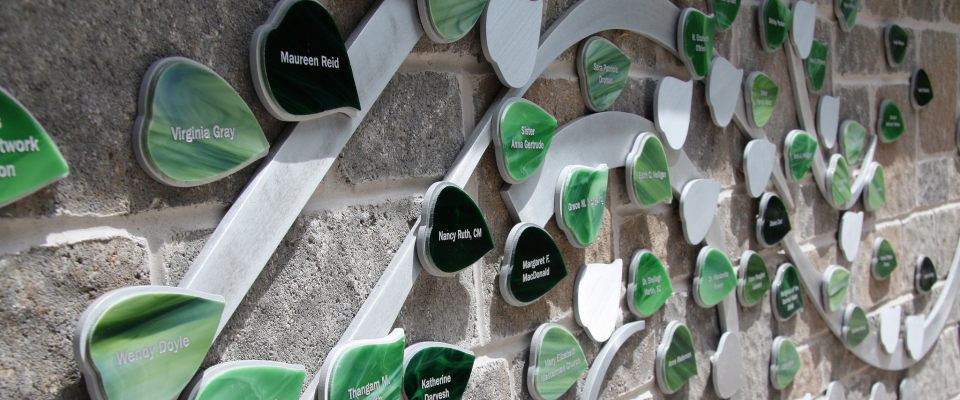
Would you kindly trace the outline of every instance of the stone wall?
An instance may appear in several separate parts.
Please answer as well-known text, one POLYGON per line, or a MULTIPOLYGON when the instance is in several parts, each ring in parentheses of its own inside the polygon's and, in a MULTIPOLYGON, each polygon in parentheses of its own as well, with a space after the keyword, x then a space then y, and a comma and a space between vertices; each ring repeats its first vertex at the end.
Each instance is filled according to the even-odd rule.
MULTIPOLYGON (((285 125, 269 116, 254 92, 248 61, 250 37, 273 8, 275 0, 155 1, 88 0, 0 1, 0 84, 22 102, 50 132, 71 167, 70 177, 0 211, 0 398, 73 399, 87 396, 69 344, 79 315, 98 295, 133 284, 176 285, 257 167, 253 166, 220 181, 196 188, 171 188, 152 180, 137 164, 130 141, 140 81, 151 63, 166 56, 194 58, 223 76, 251 106, 272 144, 285 125)), ((227 361, 261 359, 306 365, 310 380, 370 292, 419 214, 423 192, 444 174, 502 86, 482 54, 478 28, 449 46, 434 43, 424 36, 401 67, 310 200, 206 358, 204 367, 227 361)), ((888 98, 899 103, 909 129, 896 143, 879 145, 876 158, 887 170, 888 205, 868 215, 857 261, 848 264, 835 243, 841 213, 828 206, 810 175, 790 187, 798 208, 792 214, 797 239, 820 272, 835 263, 853 271, 848 300, 864 306, 876 327, 876 311, 887 305, 903 305, 905 315, 930 311, 943 283, 927 296, 913 291, 914 261, 920 252, 931 256, 945 277, 960 235, 960 160, 954 140, 958 111, 960 2, 949 0, 864 0, 854 31, 840 31, 830 0, 819 0, 816 38, 831 45, 827 85, 822 93, 842 96, 841 119, 854 119, 874 131, 879 103, 888 98), (870 250, 877 235, 891 240, 902 265, 890 280, 877 281, 870 277, 870 250), (893 20, 908 30, 912 42, 902 67, 889 68, 884 59, 883 28, 893 20), (919 113, 908 105, 909 74, 918 65, 935 78, 935 102, 919 113)), ((584 250, 571 247, 554 221, 546 226, 563 251, 571 275, 544 298, 525 308, 510 307, 501 297, 497 282, 506 237, 513 225, 499 194, 502 182, 491 145, 467 187, 487 217, 497 248, 454 279, 421 274, 395 325, 406 330, 408 342, 441 341, 471 349, 479 355, 466 399, 529 399, 524 377, 532 332, 544 322, 557 322, 573 330, 591 362, 601 347, 577 326, 572 313, 573 281, 581 265, 629 257, 636 249, 647 248, 665 260, 677 292, 618 353, 603 384, 602 399, 662 398, 654 379, 654 353, 668 321, 684 321, 694 332, 700 374, 671 398, 715 398, 708 365, 721 335, 716 309, 700 309, 690 297, 697 246, 686 245, 675 204, 639 212, 628 204, 622 169, 613 170, 600 240, 584 250)), ((873 382, 885 382, 891 400, 902 377, 915 377, 929 400, 960 396, 959 303, 933 351, 911 370, 894 372, 873 369, 848 352, 811 307, 787 322, 778 323, 765 300, 759 306, 739 309, 749 380, 743 399, 787 399, 823 395, 830 381, 841 381, 849 399, 867 398, 873 382), (768 369, 772 339, 782 334, 796 341, 805 364, 794 383, 781 392, 770 386, 768 369)), ((734 125, 722 130, 711 123, 701 83, 696 83, 691 131, 685 149, 704 176, 724 185, 718 214, 734 264, 744 249, 758 250, 771 269, 786 259, 779 245, 762 251, 753 231, 759 202, 746 194, 741 164, 746 141, 734 125)), ((787 132, 799 127, 784 52, 763 52, 757 28, 758 0, 746 0, 734 28, 717 36, 717 49, 741 69, 766 71, 781 87, 778 107, 766 131, 780 147, 787 132)), ((681 61, 649 40, 623 30, 601 32, 634 60, 627 86, 613 108, 651 118, 656 81, 666 75, 689 79, 681 61)), ((550 66, 525 96, 565 123, 588 113, 581 100, 572 47, 550 66)), ((347 37, 376 0, 323 0, 347 37)), ((546 0, 543 31, 575 0, 546 0)), ((707 10, 706 0, 672 0, 679 6, 707 10)), ((619 324, 635 320, 623 302, 619 324)), ((585 378, 562 399, 578 397, 585 378)))

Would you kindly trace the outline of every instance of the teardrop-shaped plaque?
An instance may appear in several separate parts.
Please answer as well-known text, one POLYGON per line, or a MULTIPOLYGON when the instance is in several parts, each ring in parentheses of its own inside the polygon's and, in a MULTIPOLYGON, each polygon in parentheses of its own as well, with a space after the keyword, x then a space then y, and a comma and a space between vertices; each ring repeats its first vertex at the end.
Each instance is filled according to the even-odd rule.
POLYGON ((776 163, 777 149, 774 144, 764 139, 755 139, 748 143, 744 151, 743 158, 743 171, 746 184, 747 193, 753 198, 762 197, 767 186, 776 163))
POLYGON ((56 146, 42 126, 12 95, 0 87, 0 208, 25 197, 69 175, 69 168, 56 146))
POLYGON ((794 343, 791 340, 784 337, 776 337, 773 343, 770 372, 771 382, 776 389, 782 390, 791 383, 792 383, 802 366, 802 361, 794 343))
POLYGON ((151 177, 167 185, 182 187, 196 186, 212 182, 232 174, 266 155, 270 147, 257 120, 248 106, 235 90, 222 78, 210 69, 192 60, 179 57, 171 57, 155 62, 147 72, 141 86, 137 118, 133 133, 134 152, 140 164, 151 177))
POLYGON ((791 318, 804 307, 803 292, 799 274, 795 266, 789 263, 784 263, 778 269, 776 277, 774 280, 771 298, 773 302, 773 308, 775 317, 780 321, 785 321, 791 318))
POLYGON ((761 128, 767 124, 771 118, 776 105, 777 99, 779 92, 779 86, 767 75, 759 71, 755 71, 749 75, 747 79, 744 83, 744 92, 747 97, 747 109, 750 120, 754 125, 761 128))
POLYGON ((715 21, 713 17, 709 16, 694 8, 687 8, 682 11, 679 21, 680 25, 677 30, 677 39, 678 51, 680 58, 684 63, 689 74, 695 80, 703 79, 709 71, 713 56, 715 33, 715 21))
POLYGON ((577 66, 583 100, 587 108, 596 112, 601 112, 612 106, 620 94, 626 82, 632 62, 616 45, 601 37, 591 37, 584 42, 578 53, 577 66))
POLYGON ((905 123, 901 112, 897 104, 891 100, 885 100, 880 104, 879 115, 879 119, 877 124, 878 130, 878 135, 881 141, 888 143, 892 142, 899 138, 905 131, 905 123))
POLYGON ((403 329, 395 329, 387 336, 379 339, 357 340, 334 347, 318 373, 320 377, 320 383, 317 388, 317 400, 399 400, 401 392, 404 356, 405 335, 403 329))
POLYGON ((622 287, 623 262, 620 258, 609 264, 587 264, 581 268, 576 280, 574 295, 574 314, 576 322, 583 327, 590 339, 599 342, 606 342, 615 330, 617 321, 620 314, 620 287, 622 287))
POLYGON ((698 305, 702 307, 712 307, 719 303, 729 294, 737 288, 737 276, 729 259, 723 251, 705 245, 701 250, 698 256, 694 280, 693 296, 698 305))
POLYGON ((823 284, 821 289, 822 293, 822 301, 827 312, 831 313, 840 310, 846 295, 849 285, 850 275, 850 271, 838 265, 833 265, 829 267, 824 275, 823 284))
POLYGON ((890 24, 885 30, 885 34, 887 54, 887 61, 892 67, 902 63, 906 55, 909 42, 909 35, 902 27, 897 24, 890 24))
POLYGON ((915 276, 915 286, 917 291, 922 294, 930 292, 938 280, 937 270, 932 260, 928 257, 924 255, 920 255, 918 258, 915 276))
POLYGON ((588 367, 587 360, 577 339, 563 326, 553 323, 548 323, 540 326, 534 333, 530 349, 530 356, 527 373, 527 387, 532 397, 538 400, 555 400, 570 389, 588 367))
POLYGON ((473 352, 448 344, 435 342, 422 342, 409 347, 404 351, 403 368, 403 381, 402 386, 404 398, 408 400, 417 400, 440 399, 461 400, 469 382, 476 357, 473 352))
POLYGON ((504 252, 504 264, 501 269, 499 282, 501 294, 507 303, 516 306, 525 306, 542 297, 566 277, 568 273, 562 253, 551 235, 541 228, 531 223, 522 223, 515 226, 508 235, 504 252))
POLYGON ((520 88, 530 82, 536 64, 544 6, 544 0, 517 1, 505 0, 490 0, 481 22, 481 43, 484 55, 493 67, 499 79, 504 85, 514 88, 520 88))
POLYGON ((816 138, 801 130, 793 130, 788 135, 785 141, 784 158, 785 168, 789 177, 794 180, 799 180, 803 178, 810 169, 813 163, 815 154, 818 150, 818 142, 816 138))
POLYGON ((655 205, 661 202, 671 203, 673 195, 668 165, 664 148, 662 142, 654 135, 650 133, 643 133, 634 141, 633 150, 627 155, 626 165, 628 194, 633 204, 638 207, 647 207, 655 205))
POLYGON ((843 317, 842 336, 847 346, 851 348, 855 348, 861 344, 871 332, 870 325, 865 311, 859 306, 855 304, 850 304, 847 307, 843 317))
POLYGON ((655 369, 656 376, 659 388, 665 394, 671 394, 676 392, 692 378, 698 375, 698 370, 694 346, 691 333, 687 326, 677 321, 671 321, 667 327, 662 341, 657 350, 655 369))
POLYGON ((438 43, 451 43, 457 41, 468 33, 478 21, 487 4, 487 0, 417 0, 420 19, 424 30, 428 37, 438 43))
POLYGON ((884 169, 879 163, 871 163, 864 173, 869 173, 870 179, 863 192, 864 206, 867 211, 872 211, 877 209, 886 203, 886 193, 884 169))
POLYGON ((673 294, 673 287, 669 275, 660 259, 654 254, 648 250, 638 250, 633 255, 630 261, 629 280, 627 291, 627 303, 632 313, 640 318, 649 317, 663 306, 668 298, 673 294))
POLYGON ((537 105, 524 99, 513 99, 506 102, 500 110, 499 118, 495 119, 494 132, 498 132, 498 137, 494 141, 499 171, 506 182, 512 184, 519 183, 531 176, 542 164, 549 149, 557 127, 557 120, 537 105))
POLYGON ((848 163, 854 165, 858 164, 863 153, 866 140, 867 130, 858 122, 850 120, 846 120, 841 125, 840 130, 841 138, 840 143, 841 147, 841 151, 848 163))
POLYGON ((424 269, 432 275, 450 277, 473 264, 495 247, 485 218, 475 201, 465 192, 453 183, 441 181, 432 185, 426 193, 421 216, 421 225, 417 232, 417 254, 424 269))
POLYGON ((834 154, 831 158, 827 173, 826 184, 830 198, 834 204, 841 205, 852 199, 851 186, 852 184, 848 165, 846 160, 841 154, 834 154))
POLYGON ((559 226, 564 232, 572 245, 582 248, 587 247, 597 239, 603 220, 608 181, 608 167, 603 164, 594 169, 583 166, 568 166, 561 171, 557 184, 555 211, 556 219, 559 226))
POLYGON ((911 100, 914 108, 921 109, 930 103, 934 98, 934 94, 930 77, 924 69, 916 69, 911 78, 911 100))
POLYGON ((872 260, 872 267, 871 269, 873 277, 878 280, 886 280, 898 266, 896 254, 891 243, 887 240, 881 237, 876 239, 874 246, 874 252, 872 260))
POLYGON ((184 391, 185 395, 184 400, 294 400, 298 399, 303 386, 306 373, 304 366, 265 361, 236 361, 217 365, 206 370, 184 391))
POLYGON ((817 92, 822 89, 826 80, 826 76, 828 67, 829 45, 821 42, 817 40, 813 40, 810 54, 805 61, 809 87, 812 91, 817 92))
POLYGON ((768 247, 779 243, 792 229, 787 209, 780 197, 772 193, 765 193, 761 199, 760 206, 760 213, 757 222, 757 234, 758 240, 763 246, 768 247))
POLYGON ((848 32, 852 30, 856 23, 860 0, 838 0, 834 2, 834 10, 840 26, 843 31, 848 32))
POLYGON ((710 0, 708 4, 716 22, 716 29, 719 31, 727 31, 733 24, 735 22, 741 7, 741 0, 710 0))
POLYGON ((738 297, 742 305, 749 307, 756 305, 766 294, 772 286, 772 282, 766 265, 763 259, 755 252, 748 250, 743 253, 741 260, 741 266, 738 273, 738 297))
POLYGON ((792 25, 793 15, 789 7, 781 0, 764 0, 762 6, 758 9, 760 25, 760 36, 764 50, 771 52, 779 49, 786 40, 792 25))
POLYGON ((790 34, 794 47, 801 59, 807 59, 811 54, 814 38, 814 33, 816 25, 816 12, 817 6, 816 2, 810 2, 799 0, 793 4, 790 34))

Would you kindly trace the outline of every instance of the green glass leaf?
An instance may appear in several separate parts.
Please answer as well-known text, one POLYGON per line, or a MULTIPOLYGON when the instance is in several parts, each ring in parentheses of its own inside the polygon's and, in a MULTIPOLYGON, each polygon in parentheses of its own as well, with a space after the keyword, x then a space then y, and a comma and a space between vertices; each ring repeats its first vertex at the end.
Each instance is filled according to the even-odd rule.
POLYGON ((844 31, 851 31, 856 24, 856 23, 860 0, 838 0, 834 2, 836 15, 841 28, 844 31))
POLYGON ((923 293, 929 293, 938 280, 937 270, 932 260, 928 256, 921 255, 918 260, 917 269, 915 275, 915 285, 918 292, 923 293))
POLYGON ((334 112, 341 112, 356 118, 361 107, 349 57, 341 35, 334 20, 325 7, 315 0, 288 0, 278 3, 269 20, 254 33, 255 55, 253 73, 258 95, 270 113, 276 118, 287 121, 298 121, 315 118, 334 112))
POLYGON ((175 398, 193 377, 210 348, 225 306, 222 297, 170 288, 156 287, 131 287, 109 293, 92 305, 81 319, 81 327, 87 326, 85 322, 89 317, 91 322, 88 333, 81 333, 79 341, 85 341, 86 357, 77 362, 92 364, 94 376, 87 376, 88 385, 96 385, 96 390, 112 400, 175 398), (97 316, 101 306, 106 308, 97 316))
POLYGON ((878 238, 875 243, 874 248, 874 255, 872 261, 873 266, 872 271, 875 279, 882 280, 888 278, 897 267, 898 265, 896 254, 890 242, 883 238, 878 238))
POLYGON ((789 339, 782 337, 777 337, 773 343, 773 355, 771 371, 772 382, 774 387, 781 390, 792 383, 802 366, 802 361, 794 343, 789 339))
POLYGON ((779 49, 786 40, 793 20, 792 12, 788 6, 781 0, 764 0, 763 6, 759 9, 760 19, 761 41, 766 51, 773 51, 779 49))
POLYGON ((134 132, 135 152, 142 166, 149 175, 163 183, 174 186, 196 186, 211 182, 232 174, 267 154, 269 145, 257 120, 245 102, 227 82, 213 71, 194 61, 178 57, 171 57, 156 62, 146 74, 140 95, 139 114, 134 132))
POLYGON ((69 175, 69 167, 54 143, 40 124, 22 105, 7 92, 0 87, 0 208, 25 197, 32 193, 69 175))
POLYGON ((438 42, 447 43, 455 41, 463 37, 478 21, 487 3, 487 0, 418 0, 421 12, 421 20, 425 19, 424 26, 431 35, 431 38, 438 42))
POLYGON ((717 30, 721 31, 725 31, 731 27, 737 18, 741 5, 741 0, 711 0, 710 3, 716 24, 717 30))
POLYGON ((590 37, 580 48, 577 65, 580 81, 581 91, 585 104, 590 110, 598 112, 605 110, 613 104, 619 96, 626 82, 632 62, 617 46, 605 39, 598 37, 590 37))
POLYGON ((826 75, 828 67, 829 45, 814 39, 811 49, 811 52, 806 61, 806 68, 811 88, 814 91, 820 91, 823 87, 826 79, 826 75))
POLYGON ((741 268, 739 273, 738 286, 738 293, 741 303, 747 306, 753 306, 763 299, 767 292, 772 287, 772 282, 766 265, 763 259, 756 253, 748 250, 741 259, 741 268))
POLYGON ((564 231, 572 244, 579 247, 585 247, 591 244, 598 236, 603 220, 608 181, 608 169, 605 164, 594 169, 581 166, 569 166, 561 172, 558 184, 559 190, 557 198, 559 202, 558 224, 564 231))
POLYGON ((888 62, 892 65, 898 65, 902 63, 906 55, 909 42, 909 35, 902 27, 897 24, 892 24, 885 30, 885 34, 887 43, 887 56, 888 62))
POLYGON ((852 198, 851 186, 852 184, 848 165, 846 160, 842 155, 834 154, 831 159, 830 165, 828 169, 828 174, 827 185, 831 194, 835 204, 844 204, 852 198))
POLYGON ((587 361, 579 342, 571 333, 561 326, 556 324, 544 324, 534 334, 534 338, 531 347, 531 370, 528 376, 528 386, 534 397, 549 400, 557 399, 572 387, 588 367, 587 361))
POLYGON ((508 183, 518 183, 528 178, 540 167, 548 151, 558 124, 557 120, 538 106, 526 100, 515 100, 504 106, 501 110, 498 123, 499 140, 495 140, 498 164, 501 174, 508 183))
POLYGON ((793 317, 798 311, 804 307, 803 293, 800 280, 799 274, 795 266, 789 263, 785 263, 779 267, 773 286, 773 295, 772 297, 774 313, 778 320, 785 321, 793 317))
POLYGON ((866 128, 856 121, 846 120, 841 126, 840 131, 842 139, 841 146, 844 156, 848 162, 854 164, 858 163, 863 152, 865 144, 867 132, 866 128))
POLYGON ((886 203, 885 177, 883 166, 877 163, 872 163, 872 177, 863 192, 865 208, 869 211, 873 211, 882 206, 886 203))
POLYGON ((695 301, 702 307, 711 307, 716 305, 737 288, 737 276, 729 259, 723 251, 708 246, 701 249, 697 261, 697 269, 695 273, 694 284, 695 301))
POLYGON ((634 146, 627 158, 627 185, 631 199, 637 207, 649 207, 664 201, 669 203, 672 199, 673 195, 669 171, 669 167, 662 142, 655 136, 645 132, 634 142, 634 146))
POLYGON ((649 250, 640 250, 635 252, 630 261, 628 295, 628 304, 631 311, 640 318, 648 317, 657 311, 673 293, 673 288, 669 275, 660 259, 649 250))
POLYGON ((871 330, 867 316, 864 310, 859 306, 852 304, 848 306, 844 316, 844 322, 842 330, 843 336, 848 346, 852 348, 859 346, 870 333, 871 330))
POLYGON ((929 104, 934 98, 934 94, 930 78, 924 69, 917 69, 914 73, 911 80, 911 84, 912 102, 916 108, 922 108, 929 104))
POLYGON ((678 43, 680 56, 692 78, 699 80, 704 78, 709 71, 712 60, 715 37, 715 19, 693 8, 686 8, 680 16, 681 26, 678 31, 678 43))
POLYGON ((819 144, 816 138, 801 130, 795 130, 788 134, 785 144, 785 162, 788 175, 794 180, 800 180, 811 168, 819 144))
POLYGON ((882 141, 887 143, 897 140, 905 131, 905 122, 901 112, 897 104, 890 100, 885 100, 881 103, 879 113, 880 115, 878 123, 879 136, 882 141))
POLYGON ((449 182, 438 182, 431 187, 426 196, 422 218, 425 223, 418 232, 418 254, 425 269, 432 274, 440 276, 451 276, 473 264, 495 247, 484 215, 473 199, 459 187, 449 182))
POLYGON ((756 127, 762 127, 766 125, 771 118, 776 105, 779 92, 779 86, 768 76, 761 72, 753 72, 745 82, 745 92, 748 97, 748 110, 756 127))
POLYGON ((204 372, 202 380, 193 391, 189 393, 187 400, 295 400, 299 398, 306 372, 303 366, 268 362, 239 361, 216 366, 204 372))
POLYGON ((328 374, 325 388, 327 400, 400 400, 402 378, 405 337, 401 329, 395 329, 390 335, 383 339, 360 341, 349 344, 340 349, 335 349, 328 374))
POLYGON ((823 302, 827 311, 831 313, 840 310, 846 295, 848 289, 850 277, 850 271, 840 266, 834 265, 828 268, 824 276, 824 280, 822 290, 823 302))
POLYGON ((405 351, 403 374, 403 393, 406 399, 411 400, 443 399, 458 400, 462 398, 470 379, 474 362, 476 357, 473 353, 455 346, 441 343, 425 342, 410 347, 405 351))
POLYGON ((668 324, 662 341, 657 352, 656 374, 659 387, 666 394, 674 393, 693 377, 699 375, 691 332, 687 326, 676 321, 672 321, 668 324))
POLYGON ((790 232, 792 228, 787 209, 780 197, 771 193, 765 193, 761 199, 760 208, 761 215, 757 222, 758 239, 763 246, 772 246, 778 243, 790 232))
POLYGON ((510 262, 501 269, 500 286, 501 292, 507 302, 516 306, 522 306, 532 303, 546 294, 564 279, 568 273, 562 253, 551 235, 541 228, 533 224, 525 223, 514 227, 508 236, 505 248, 504 260, 510 262))

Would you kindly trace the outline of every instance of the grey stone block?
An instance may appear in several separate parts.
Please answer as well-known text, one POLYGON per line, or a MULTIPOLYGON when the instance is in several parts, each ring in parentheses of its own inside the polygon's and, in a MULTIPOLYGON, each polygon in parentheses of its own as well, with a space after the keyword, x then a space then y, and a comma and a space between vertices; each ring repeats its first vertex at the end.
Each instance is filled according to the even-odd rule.
POLYGON ((951 1, 948 1, 943 4, 944 10, 944 15, 950 22, 955 23, 960 23, 960 3, 951 1))
MULTIPOLYGON (((473 85, 472 89, 474 110, 474 124, 478 123, 487 113, 496 118, 498 114, 499 110, 489 110, 492 104, 500 92, 505 88, 495 74, 477 76, 472 78, 473 85)), ((473 133, 471 130, 468 135, 473 133)))
POLYGON ((836 73, 843 75, 874 75, 880 72, 880 64, 886 62, 882 28, 875 28, 857 24, 851 32, 837 31, 837 45, 833 54, 837 60, 834 64, 837 68, 836 73))
POLYGON ((798 185, 791 185, 791 192, 795 193, 796 209, 791 215, 791 222, 793 226, 793 233, 800 239, 809 239, 834 232, 839 228, 840 212, 834 209, 829 205, 815 182, 805 182, 798 185))
MULTIPOLYGON (((885 219, 906 214, 917 206, 917 167, 916 156, 917 141, 919 136, 917 132, 917 114, 909 103, 909 85, 892 85, 879 88, 876 95, 876 106, 879 110, 879 103, 887 99, 896 102, 903 116, 906 132, 893 143, 878 143, 874 159, 883 166, 887 189, 886 194, 887 204, 875 211, 876 217, 885 219)), ((876 118, 871 118, 871 128, 875 133, 876 118)))
MULTIPOLYGON (((705 85, 695 82, 689 132, 683 149, 703 177, 719 182, 725 187, 744 182, 742 178, 737 178, 737 171, 742 165, 742 157, 743 151, 748 141, 739 131, 732 122, 725 128, 717 127, 712 121, 710 111, 706 104, 705 85)), ((776 114, 787 109, 787 104, 778 102, 776 114)), ((779 98, 781 102, 785 99, 782 86, 779 98)), ((776 131, 767 130, 768 135, 774 136, 776 131)), ((791 97, 790 108, 794 104, 791 97)))
MULTIPOLYGON (((771 312, 769 294, 764 299, 752 307, 746 308, 739 305, 739 321, 741 333, 741 342, 743 346, 747 384, 741 391, 743 399, 780 399, 779 393, 770 384, 769 372, 770 354, 776 326, 775 319, 771 312)), ((766 260, 769 272, 775 273, 775 260, 766 260)))
POLYGON ((206 243, 213 231, 211 228, 206 230, 180 232, 176 233, 167 244, 165 242, 161 248, 161 256, 164 260, 163 281, 165 285, 172 286, 177 286, 192 264, 206 243))
POLYGON ((341 170, 349 182, 356 183, 382 180, 442 176, 452 164, 464 144, 463 117, 459 81, 454 75, 432 72, 399 73, 393 78, 354 135, 346 145, 340 157, 341 170))
POLYGON ((469 383, 462 399, 469 400, 508 399, 512 399, 509 365, 505 359, 495 359, 485 362, 480 358, 475 364, 471 374, 469 383))
POLYGON ((954 374, 947 372, 960 370, 960 348, 958 348, 958 335, 957 328, 951 327, 944 330, 936 344, 924 359, 919 362, 910 370, 909 375, 916 380, 925 398, 935 398, 944 397, 948 394, 954 394, 960 392, 960 382, 954 374))
MULTIPOLYGON (((537 104, 558 120, 558 128, 562 126, 576 118, 585 115, 588 111, 583 102, 578 81, 565 79, 552 79, 538 78, 523 97, 537 104)), ((620 102, 619 99, 613 106, 620 102)))
POLYGON ((924 21, 939 21, 941 14, 941 0, 902 0, 902 8, 909 17, 924 21))
POLYGON ((873 0, 875 1, 862 2, 859 13, 870 14, 883 18, 897 18, 901 16, 900 3, 898 0, 873 0))
POLYGON ((0 381, 0 398, 61 399, 87 398, 86 390, 73 356, 72 337, 79 317, 89 304, 106 292, 128 286, 150 284, 148 255, 144 244, 127 239, 116 239, 88 241, 53 248, 45 247, 32 248, 17 254, 0 256, 0 306, 0 381))
POLYGON ((617 101, 610 107, 610 111, 618 111, 636 114, 653 121, 654 117, 654 110, 653 106, 656 87, 658 81, 650 78, 636 79, 628 77, 623 89, 617 101))
POLYGON ((925 205, 934 205, 946 202, 951 196, 954 189, 958 183, 958 179, 955 167, 955 162, 953 158, 948 158, 919 162, 918 169, 917 194, 920 204, 925 205))
MULTIPOLYGON (((853 120, 868 128, 874 124, 872 121, 876 111, 872 109, 876 107, 870 101, 870 94, 867 87, 859 86, 838 86, 837 92, 841 100, 840 122, 847 120, 853 120)), ((840 154, 840 142, 842 139, 842 135, 838 133, 837 142, 835 149, 840 154)))
POLYGON ((716 217, 720 224, 720 228, 724 235, 727 254, 733 260, 739 258, 743 251, 750 249, 756 251, 761 250, 761 245, 757 242, 756 223, 759 212, 759 199, 754 199, 745 193, 737 191, 730 196, 723 199, 718 206, 716 217))
POLYGON ((921 149, 927 154, 948 152, 955 153, 956 148, 955 133, 957 119, 958 85, 958 69, 952 66, 958 65, 958 36, 952 33, 927 30, 921 34, 920 59, 920 66, 925 69, 934 85, 934 100, 919 112, 920 120, 920 133, 921 149))

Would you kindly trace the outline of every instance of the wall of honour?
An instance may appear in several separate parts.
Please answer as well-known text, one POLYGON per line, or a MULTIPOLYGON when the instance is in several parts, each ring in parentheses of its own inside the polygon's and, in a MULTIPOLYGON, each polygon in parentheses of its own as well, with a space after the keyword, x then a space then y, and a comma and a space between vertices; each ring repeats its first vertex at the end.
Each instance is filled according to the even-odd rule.
POLYGON ((942 399, 958 397, 960 289, 960 6, 948 0, 523 0, 292 0, 245 2, 58 5, 11 2, 0 5, 0 71, 0 297, 1 301, 0 398, 377 400, 717 398, 942 399))

